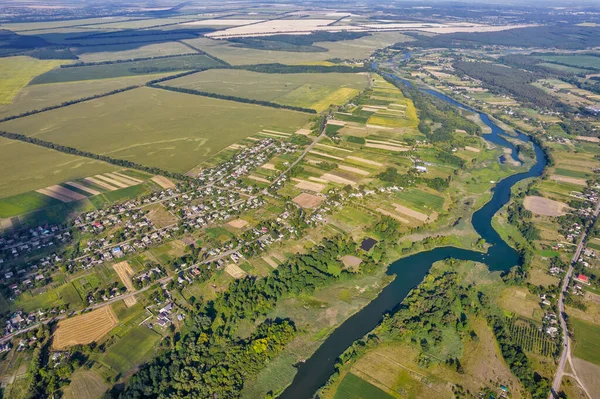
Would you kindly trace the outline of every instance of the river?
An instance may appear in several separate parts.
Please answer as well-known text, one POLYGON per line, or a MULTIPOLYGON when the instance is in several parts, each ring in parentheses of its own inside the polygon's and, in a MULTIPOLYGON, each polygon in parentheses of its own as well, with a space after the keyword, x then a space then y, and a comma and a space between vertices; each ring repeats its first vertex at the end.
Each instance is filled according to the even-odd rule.
MULTIPOLYGON (((385 313, 390 311, 400 304, 411 289, 418 285, 428 273, 433 263, 449 258, 483 262, 493 271, 509 269, 520 262, 518 253, 506 243, 492 227, 492 218, 509 200, 512 187, 521 180, 541 175, 546 165, 545 154, 537 143, 533 142, 537 162, 528 171, 509 176, 495 185, 491 200, 473 214, 472 223, 476 231, 490 246, 486 253, 451 247, 441 247, 428 251, 419 253, 397 260, 388 267, 387 274, 395 275, 395 279, 381 291, 379 295, 365 307, 348 319, 333 332, 307 361, 299 365, 297 373, 293 381, 279 397, 281 399, 310 399, 318 389, 326 383, 335 370, 334 366, 337 359, 352 343, 361 338, 377 326, 385 313)), ((507 133, 498 126, 485 114, 479 113, 484 124, 491 128, 491 133, 484 136, 486 140, 511 149, 513 159, 518 160, 516 147, 502 136, 507 133)), ((469 108, 438 92, 431 90, 423 90, 456 106, 474 112, 478 112, 469 108)), ((528 136, 519 133, 517 138, 525 142, 531 141, 528 136)), ((388 75, 407 84, 410 83, 388 75)))

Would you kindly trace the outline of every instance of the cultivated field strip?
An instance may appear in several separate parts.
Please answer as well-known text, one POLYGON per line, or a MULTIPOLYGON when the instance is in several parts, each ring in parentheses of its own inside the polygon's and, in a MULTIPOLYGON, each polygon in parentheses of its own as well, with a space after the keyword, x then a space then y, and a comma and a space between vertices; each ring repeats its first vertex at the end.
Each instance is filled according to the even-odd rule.
POLYGON ((130 176, 125 175, 119 172, 113 172, 112 174, 123 177, 138 183, 138 184, 143 183, 143 180, 138 179, 130 176))
POLYGON ((108 184, 103 181, 100 180, 93 177, 88 177, 83 179, 85 181, 89 183, 97 185, 110 191, 113 191, 118 189, 118 187, 115 187, 108 184))
POLYGON ((140 183, 125 176, 119 175, 117 175, 113 173, 106 173, 105 176, 109 177, 117 181, 119 181, 130 186, 136 185, 140 183))
POLYGON ((104 181, 114 186, 116 186, 120 188, 125 188, 129 187, 129 185, 116 180, 106 176, 102 175, 95 175, 94 178, 104 181))
POLYGON ((175 184, 172 181, 166 177, 158 175, 156 175, 151 178, 151 180, 160 186, 164 189, 170 189, 175 188, 175 184))
POLYGON ((109 305, 102 308, 77 316, 60 321, 54 336, 52 348, 59 350, 75 345, 84 345, 98 340, 116 326, 119 321, 109 305))
POLYGON ((81 184, 76 182, 70 181, 66 181, 65 184, 73 187, 86 192, 92 195, 97 195, 101 194, 101 192, 81 184))
POLYGON ((36 190, 36 192, 40 193, 45 195, 59 200, 63 202, 70 202, 80 200, 87 198, 87 197, 83 195, 68 189, 59 185, 55 185, 44 188, 36 190))

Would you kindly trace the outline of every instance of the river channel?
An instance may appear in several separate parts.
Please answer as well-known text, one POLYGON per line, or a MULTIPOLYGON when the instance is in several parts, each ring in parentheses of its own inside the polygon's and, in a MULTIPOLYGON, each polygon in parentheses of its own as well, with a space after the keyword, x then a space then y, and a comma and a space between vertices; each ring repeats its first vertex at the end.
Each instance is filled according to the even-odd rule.
MULTIPOLYGON (((387 274, 395 275, 395 279, 381 291, 379 295, 365 307, 348 319, 330 335, 310 358, 300 365, 293 381, 279 397, 281 399, 310 399, 318 389, 326 383, 335 370, 334 366, 337 359, 352 343, 361 338, 377 326, 385 313, 390 311, 402 302, 410 290, 421 282, 435 262, 449 258, 482 262, 486 264, 491 271, 507 270, 520 262, 518 253, 506 243, 492 227, 492 218, 509 200, 512 187, 521 180, 541 175, 546 165, 545 154, 537 143, 533 142, 537 162, 526 172, 515 174, 501 180, 494 188, 491 200, 473 214, 472 223, 476 231, 490 246, 486 253, 451 247, 441 247, 428 251, 415 254, 395 261, 388 267, 387 274)), ((489 142, 512 149, 512 158, 517 160, 517 150, 514 145, 505 139, 506 132, 494 123, 487 115, 473 110, 438 92, 431 90, 423 90, 456 106, 479 114, 484 124, 491 128, 491 134, 485 134, 484 138, 489 142)), ((525 142, 532 142, 528 136, 518 133, 517 138, 525 142)), ((390 75, 388 76, 407 84, 411 84, 390 75)))

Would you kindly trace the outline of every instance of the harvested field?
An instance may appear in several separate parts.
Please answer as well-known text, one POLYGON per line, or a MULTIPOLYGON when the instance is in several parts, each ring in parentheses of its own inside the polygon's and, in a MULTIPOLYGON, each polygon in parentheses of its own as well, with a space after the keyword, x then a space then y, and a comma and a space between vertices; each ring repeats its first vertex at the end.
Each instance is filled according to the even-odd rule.
POLYGON ((397 146, 398 145, 382 144, 378 144, 370 142, 365 143, 365 147, 380 149, 381 149, 398 152, 409 151, 409 148, 397 146))
POLYGON ((130 307, 136 304, 137 304, 137 300, 134 294, 130 296, 126 297, 123 301, 126 307, 130 307))
POLYGON ((261 166, 261 167, 268 170, 277 170, 274 164, 270 163, 267 163, 261 166))
POLYGON ((377 208, 376 211, 384 215, 389 216, 401 222, 401 223, 410 224, 410 222, 406 219, 403 218, 395 213, 379 208, 377 208))
POLYGON ((352 156, 348 156, 347 159, 352 160, 357 162, 380 167, 384 165, 383 164, 378 162, 358 157, 352 156))
POLYGON ((358 184, 357 182, 353 181, 337 175, 330 173, 326 173, 321 176, 321 178, 331 182, 348 185, 354 186, 358 184))
POLYGON ((316 192, 322 192, 326 187, 326 185, 324 184, 313 182, 296 178, 292 178, 293 181, 297 183, 295 187, 302 190, 308 190, 316 192))
POLYGON ((122 175, 118 175, 111 173, 106 173, 105 176, 109 177, 117 181, 119 181, 130 186, 139 184, 139 182, 128 177, 122 175))
POLYGON ((65 184, 76 188, 80 190, 84 191, 92 195, 97 195, 102 193, 92 188, 91 188, 75 182, 70 181, 66 181, 65 184))
POLYGON ((246 220, 242 219, 236 219, 226 223, 230 226, 239 229, 244 228, 248 223, 246 220))
POLYGON ((524 207, 528 210, 535 214, 547 216, 551 216, 555 217, 565 215, 569 207, 564 203, 556 201, 542 197, 536 196, 526 196, 524 200, 524 207))
POLYGON ((80 200, 87 198, 86 196, 70 190, 66 188, 59 185, 50 186, 45 188, 36 190, 36 192, 40 193, 45 195, 59 200, 63 202, 68 202, 80 200))
POLYGON ((574 184, 582 186, 586 186, 587 184, 585 179, 576 178, 564 176, 556 175, 551 175, 550 178, 551 179, 556 181, 574 184))
POLYGON ((323 183, 325 184, 330 183, 327 180, 310 176, 312 177, 308 177, 308 180, 313 181, 319 183, 323 183))
POLYGON ((116 272, 128 291, 132 292, 136 290, 135 289, 131 281, 131 277, 134 275, 134 271, 127 261, 117 263, 112 266, 116 272))
POLYGON ((120 188, 125 188, 129 187, 129 185, 111 178, 107 176, 101 175, 97 175, 93 177, 99 180, 104 181, 107 183, 120 188))
POLYGON ((78 370, 70 376, 70 383, 64 390, 64 399, 96 399, 102 397, 103 393, 110 387, 96 372, 81 369, 78 370))
POLYGON ((576 139, 581 141, 585 141, 597 143, 600 143, 600 138, 596 137, 588 136, 576 136, 576 139))
POLYGON ((481 150, 478 148, 473 147, 469 146, 465 146, 465 150, 473 152, 480 153, 481 150))
POLYGON ((345 159, 343 158, 318 151, 314 150, 311 150, 310 153, 320 156, 324 157, 338 160, 342 161, 345 159))
POLYGON ((118 321, 110 306, 105 306, 88 313, 63 320, 58 323, 58 327, 54 335, 52 346, 53 349, 60 350, 75 345, 84 345, 98 340, 116 326, 118 321))
POLYGON ((349 166, 343 165, 339 165, 338 167, 343 170, 357 174, 363 176, 368 176, 370 173, 367 171, 357 168, 349 166))
POLYGON ((296 131, 295 134, 306 135, 310 135, 311 131, 308 129, 300 129, 296 131))
POLYGON ((152 182, 153 181, 163 188, 166 189, 170 189, 175 188, 176 185, 169 179, 168 178, 163 176, 156 175, 151 178, 152 182))
POLYGON ((230 264, 225 267, 225 271, 234 278, 237 279, 244 277, 246 274, 240 267, 235 264, 230 264))
POLYGON ((118 189, 118 187, 115 187, 108 184, 103 181, 100 180, 93 177, 88 177, 83 179, 85 181, 92 184, 95 184, 110 191, 113 191, 118 189))
POLYGON ((349 152, 351 153, 354 151, 338 147, 328 145, 319 143, 315 144, 320 147, 326 148, 337 151, 349 152))
POLYGON ((275 269, 276 268, 278 267, 278 263, 274 261, 271 257, 267 256, 265 256, 261 258, 268 264, 275 269))
POLYGON ((346 255, 341 258, 341 260, 346 268, 355 269, 357 269, 363 261, 363 260, 355 256, 350 255, 346 255))
POLYGON ((270 181, 264 178, 257 176, 253 175, 249 175, 248 178, 252 180, 260 182, 269 184, 270 182, 270 181))
POLYGON ((304 208, 314 208, 318 206, 323 200, 323 198, 321 197, 306 193, 301 193, 292 200, 301 207, 304 208))
POLYGON ((429 217, 426 215, 417 211, 411 209, 399 204, 394 203, 394 204, 396 211, 405 215, 413 218, 423 222, 427 221, 429 217))
POLYGON ((114 172, 111 174, 116 175, 125 178, 126 178, 135 182, 139 184, 144 182, 143 181, 143 180, 138 179, 118 172, 114 172))

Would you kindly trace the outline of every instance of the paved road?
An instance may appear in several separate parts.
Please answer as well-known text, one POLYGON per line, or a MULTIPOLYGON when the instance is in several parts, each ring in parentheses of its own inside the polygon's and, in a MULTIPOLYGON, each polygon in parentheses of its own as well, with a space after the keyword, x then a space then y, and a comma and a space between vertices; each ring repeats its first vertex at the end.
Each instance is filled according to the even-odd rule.
MULTIPOLYGON (((577 262, 584 247, 584 241, 587 235, 587 231, 584 231, 581 237, 562 284, 560 295, 558 300, 559 310, 559 317, 562 333, 563 346, 561 356, 554 378, 551 391, 549 395, 549 399, 558 399, 558 394, 561 385, 562 379, 565 374, 564 369, 567 363, 569 363, 573 372, 571 376, 578 381, 582 388, 590 399, 592 398, 577 376, 576 372, 572 364, 570 351, 571 347, 571 343, 566 324, 564 304, 564 295, 568 288, 569 283, 573 273, 573 265, 577 262)), ((597 203, 592 219, 592 226, 600 211, 600 202, 597 203)))

